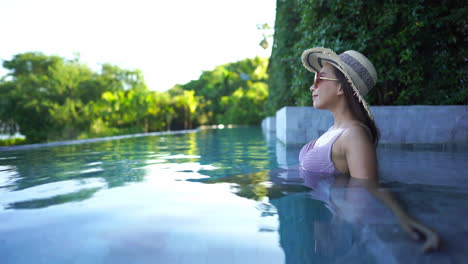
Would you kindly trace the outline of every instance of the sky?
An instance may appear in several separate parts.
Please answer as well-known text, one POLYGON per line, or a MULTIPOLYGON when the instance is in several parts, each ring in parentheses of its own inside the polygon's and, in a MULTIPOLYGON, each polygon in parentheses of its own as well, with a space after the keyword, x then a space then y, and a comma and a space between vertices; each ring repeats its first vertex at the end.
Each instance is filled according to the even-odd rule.
MULTIPOLYGON (((33 51, 40 51, 47 55, 57 55, 71 60, 79 53, 80 61, 98 72, 102 63, 110 63, 129 70, 140 69, 150 90, 166 91, 176 84, 183 84, 198 78, 204 70, 213 70, 215 66, 257 56, 270 57, 272 40, 268 39, 271 46, 266 50, 259 46, 263 33, 257 29, 257 24, 267 23, 274 27, 276 0, 128 0, 124 1, 116 0, 0 0, 0 23, 2 27, 2 35, 0 43, 0 61, 9 60, 16 54, 33 51)), ((0 77, 5 75, 9 72, 0 66, 0 77)))

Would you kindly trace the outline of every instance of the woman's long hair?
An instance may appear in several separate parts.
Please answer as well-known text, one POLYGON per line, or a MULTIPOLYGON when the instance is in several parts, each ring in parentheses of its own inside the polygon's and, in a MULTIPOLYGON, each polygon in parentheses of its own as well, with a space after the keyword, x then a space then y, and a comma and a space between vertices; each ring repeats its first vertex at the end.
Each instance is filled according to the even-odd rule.
POLYGON ((375 123, 369 116, 363 105, 359 102, 358 97, 354 95, 354 91, 349 83, 343 73, 334 67, 333 68, 336 76, 343 88, 344 94, 348 105, 350 109, 353 116, 359 121, 369 128, 372 136, 371 139, 376 147, 378 143, 380 138, 380 133, 375 123))

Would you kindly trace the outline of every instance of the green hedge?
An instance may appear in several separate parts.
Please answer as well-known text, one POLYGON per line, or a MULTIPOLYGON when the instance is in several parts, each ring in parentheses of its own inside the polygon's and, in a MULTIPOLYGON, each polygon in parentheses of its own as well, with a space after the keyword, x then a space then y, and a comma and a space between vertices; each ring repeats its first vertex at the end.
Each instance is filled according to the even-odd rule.
POLYGON ((25 144, 26 143, 25 138, 8 138, 4 139, 0 139, 0 147, 7 146, 18 145, 25 144))
POLYGON ((445 105, 468 104, 467 38, 468 34, 466 1, 421 1, 345 0, 277 0, 277 9, 273 49, 269 67, 269 96, 266 106, 267 113, 271 114, 285 105, 311 105, 309 90, 313 76, 303 68, 300 57, 304 49, 319 46, 328 47, 339 53, 352 48, 364 54, 375 64, 379 78, 377 85, 369 94, 367 98, 372 105, 407 105, 412 104, 435 105, 445 105))

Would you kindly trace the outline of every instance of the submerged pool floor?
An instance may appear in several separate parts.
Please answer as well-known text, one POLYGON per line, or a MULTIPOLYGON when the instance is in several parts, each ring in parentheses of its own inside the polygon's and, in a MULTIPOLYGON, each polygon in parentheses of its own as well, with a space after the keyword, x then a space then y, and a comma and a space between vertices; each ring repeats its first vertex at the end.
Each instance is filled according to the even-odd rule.
POLYGON ((383 186, 396 194, 410 213, 441 234, 443 243, 440 251, 427 254, 420 253, 421 243, 411 240, 400 228, 390 211, 361 190, 334 187, 311 189, 303 185, 292 168, 297 164, 298 147, 286 147, 255 128, 234 128, 232 129, 202 130, 195 133, 128 138, 81 144, 27 148, 0 151, 0 263, 7 263, 465 263, 468 259, 468 249, 464 243, 468 234, 467 213, 468 184, 464 181, 468 153, 378 149, 379 171, 383 186))

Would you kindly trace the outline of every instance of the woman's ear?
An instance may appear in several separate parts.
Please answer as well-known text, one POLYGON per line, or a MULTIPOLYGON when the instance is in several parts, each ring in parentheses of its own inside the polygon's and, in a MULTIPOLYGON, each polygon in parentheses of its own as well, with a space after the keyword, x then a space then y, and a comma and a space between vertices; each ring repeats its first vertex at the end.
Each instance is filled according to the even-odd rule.
POLYGON ((337 95, 343 95, 344 93, 343 88, 341 84, 342 83, 338 83, 337 91, 337 95))

